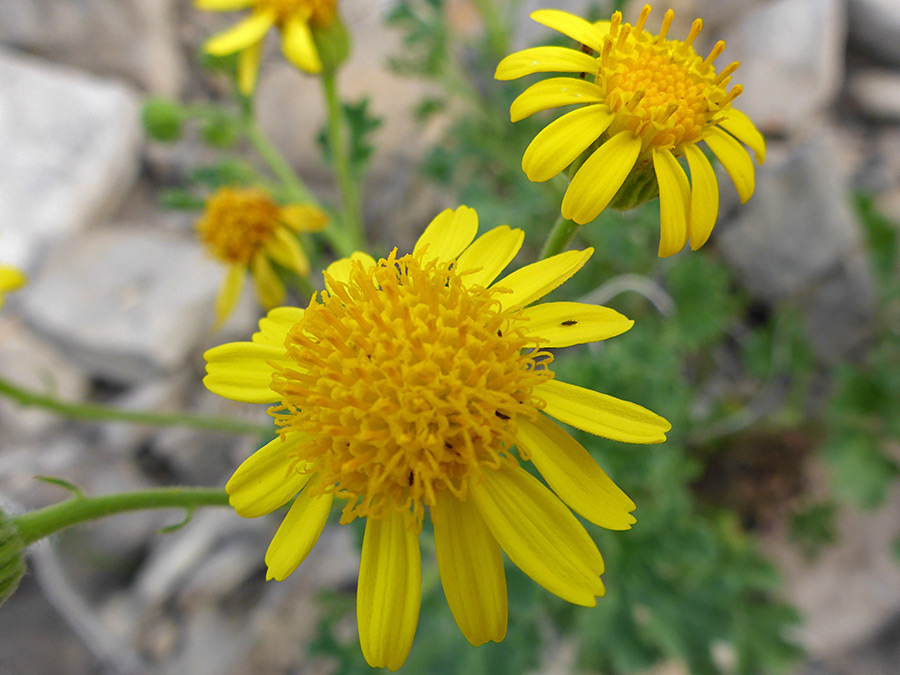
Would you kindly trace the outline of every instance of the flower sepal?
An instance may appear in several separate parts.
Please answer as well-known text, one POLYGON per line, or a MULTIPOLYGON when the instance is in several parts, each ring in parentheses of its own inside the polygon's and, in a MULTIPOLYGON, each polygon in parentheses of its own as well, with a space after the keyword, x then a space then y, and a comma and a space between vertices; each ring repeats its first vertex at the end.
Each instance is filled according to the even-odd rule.
POLYGON ((621 211, 631 210, 659 197, 659 183, 652 162, 646 162, 643 166, 639 166, 632 170, 628 177, 610 202, 609 207, 621 211))
POLYGON ((316 25, 312 27, 312 36, 322 64, 322 72, 327 74, 336 72, 349 57, 352 45, 350 34, 340 16, 335 16, 333 21, 324 26, 316 25))
POLYGON ((4 603, 16 590, 26 571, 25 560, 25 546, 24 542, 11 518, 0 509, 0 606, 4 603))

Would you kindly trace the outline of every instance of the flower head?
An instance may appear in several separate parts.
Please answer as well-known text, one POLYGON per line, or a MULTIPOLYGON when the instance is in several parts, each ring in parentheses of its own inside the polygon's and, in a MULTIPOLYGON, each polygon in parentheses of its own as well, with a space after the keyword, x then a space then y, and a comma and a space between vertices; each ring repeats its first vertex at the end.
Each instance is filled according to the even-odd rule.
POLYGON ((618 530, 631 528, 633 503, 592 460, 588 452, 552 418, 601 436, 633 443, 661 443, 670 425, 659 416, 635 404, 555 380, 547 349, 606 339, 630 329, 632 322, 612 309, 572 302, 533 303, 564 282, 583 266, 593 251, 569 251, 527 266, 495 281, 520 249, 523 231, 499 226, 476 239, 477 214, 464 206, 435 217, 409 255, 391 254, 377 261, 362 252, 332 264, 325 272, 326 289, 305 309, 282 307, 269 312, 250 342, 225 344, 207 352, 206 386, 215 393, 239 401, 268 403, 280 435, 239 466, 226 487, 236 512, 249 518, 269 513, 297 496, 267 551, 268 578, 284 579, 305 559, 320 535, 334 498, 345 500, 342 522, 366 517, 357 600, 357 618, 363 654, 372 666, 396 669, 406 660, 416 628, 421 594, 419 535, 427 506, 433 520, 438 567, 449 606, 464 636, 475 645, 504 639, 508 605, 501 551, 539 584, 570 602, 592 607, 603 592, 601 554, 570 508, 597 525, 618 530), (518 465, 520 460, 532 460, 552 491, 518 465))
POLYGON ((195 4, 199 9, 217 11, 229 11, 251 8, 253 13, 232 28, 210 39, 204 47, 207 52, 216 56, 225 56, 239 52, 238 71, 238 84, 242 93, 248 95, 255 89, 265 36, 271 27, 276 26, 282 35, 282 50, 286 58, 301 70, 314 74, 323 70, 323 63, 314 39, 315 32, 329 28, 336 20, 336 0, 195 0, 195 4))
POLYGON ((674 14, 667 10, 658 35, 644 30, 651 8, 645 5, 635 25, 623 23, 620 11, 608 22, 591 23, 561 10, 540 10, 531 14, 531 18, 580 42, 583 48, 538 47, 511 54, 499 63, 495 77, 504 81, 542 72, 562 72, 576 75, 543 80, 531 86, 513 102, 510 112, 514 122, 540 111, 576 103, 581 106, 552 122, 535 137, 523 156, 522 167, 530 180, 540 182, 552 178, 588 151, 566 190, 561 209, 563 216, 582 225, 593 220, 609 205, 626 209, 659 196, 661 215, 660 257, 678 253, 688 240, 695 251, 705 243, 714 227, 718 210, 718 187, 713 168, 698 144, 702 140, 722 164, 733 181, 742 202, 747 202, 754 190, 754 166, 742 143, 754 151, 758 162, 764 162, 765 140, 747 116, 731 105, 743 88, 728 85, 739 64, 735 61, 718 73, 713 65, 726 46, 720 40, 704 59, 691 46, 703 26, 698 18, 684 41, 666 39, 674 14), (690 173, 690 182, 679 159, 685 157, 690 173))
POLYGON ((0 308, 4 303, 6 293, 17 289, 23 286, 27 281, 27 277, 18 269, 10 266, 0 265, 0 308))
POLYGON ((329 223, 326 214, 317 207, 306 204, 280 206, 264 191, 252 188, 227 187, 220 189, 208 199, 204 214, 197 222, 197 235, 209 253, 229 267, 225 282, 218 298, 216 309, 218 324, 223 323, 233 310, 240 297, 247 270, 253 275, 260 303, 269 310, 285 301, 285 288, 272 266, 273 261, 300 276, 309 274, 309 261, 297 241, 295 233, 319 231, 329 223))

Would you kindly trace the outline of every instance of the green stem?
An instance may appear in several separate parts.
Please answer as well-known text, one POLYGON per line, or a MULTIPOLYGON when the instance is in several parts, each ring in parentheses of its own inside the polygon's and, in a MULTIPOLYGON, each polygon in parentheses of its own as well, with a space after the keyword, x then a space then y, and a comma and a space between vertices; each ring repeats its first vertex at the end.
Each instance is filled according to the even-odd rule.
POLYGON ((257 152, 272 172, 282 183, 289 192, 292 199, 301 202, 316 204, 315 198, 293 169, 288 162, 262 132, 253 120, 247 119, 244 128, 247 137, 257 152))
POLYGON ((578 230, 579 225, 572 221, 565 219, 560 215, 557 219, 541 251, 539 258, 544 259, 563 252, 570 241, 578 230))
POLYGON ((361 204, 358 185, 354 178, 344 131, 343 116, 341 105, 337 90, 335 71, 328 71, 321 74, 327 114, 327 135, 333 159, 343 206, 343 224, 355 247, 359 250, 367 250, 366 237, 362 222, 361 204))
POLYGON ((72 403, 62 401, 50 395, 40 394, 21 387, 0 377, 0 395, 4 395, 24 406, 37 406, 66 417, 90 420, 120 422, 158 426, 182 426, 223 432, 243 434, 263 434, 271 432, 271 427, 229 418, 199 416, 183 413, 164 413, 127 410, 93 403, 72 403))
POLYGON ((92 497, 77 496, 64 502, 13 517, 12 521, 26 545, 77 524, 123 512, 163 508, 181 508, 191 511, 199 506, 228 506, 228 496, 222 489, 171 487, 92 497))

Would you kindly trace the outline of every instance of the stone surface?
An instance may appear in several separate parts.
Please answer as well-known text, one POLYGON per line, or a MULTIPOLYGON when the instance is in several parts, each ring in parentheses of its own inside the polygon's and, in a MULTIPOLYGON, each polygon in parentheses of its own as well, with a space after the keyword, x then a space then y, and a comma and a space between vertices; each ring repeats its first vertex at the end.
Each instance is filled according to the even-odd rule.
POLYGON ((835 165, 835 150, 822 140, 811 140, 797 146, 783 159, 772 158, 758 170, 756 192, 748 203, 737 208, 735 219, 717 228, 716 239, 725 257, 734 268, 741 283, 756 297, 771 302, 789 299, 800 303, 808 324, 813 347, 821 358, 829 360, 851 355, 866 341, 874 314, 875 297, 873 283, 862 253, 859 226, 851 210, 849 193, 835 165))
POLYGON ((900 4, 894 0, 848 0, 849 35, 852 42, 880 59, 892 64, 900 65, 900 4))
POLYGON ((28 324, 55 343, 72 361, 102 377, 126 383, 172 371, 183 366, 188 356, 212 326, 214 301, 224 274, 223 268, 205 256, 194 242, 157 230, 122 227, 92 231, 71 245, 54 249, 34 282, 20 292, 23 316, 28 324))
MULTIPOLYGON (((771 535, 764 540, 764 549, 780 568, 783 579, 782 589, 788 600, 800 610, 804 620, 799 630, 799 638, 811 657, 829 661, 857 648, 900 613, 900 567, 893 553, 893 544, 900 533, 896 516, 900 508, 900 483, 894 487, 882 508, 875 512, 846 509, 839 515, 837 523, 837 541, 812 561, 805 559, 800 552, 780 535, 771 535)), ((864 671, 851 669, 844 672, 857 674, 864 671)))
MULTIPOLYGON (((763 131, 786 131, 803 130, 810 118, 834 101, 842 83, 846 26, 846 10, 842 0, 773 0, 742 15, 714 38, 726 40, 727 49, 717 63, 720 68, 735 60, 741 63, 732 83, 744 85, 744 91, 736 102, 736 107, 747 113, 763 131)), ((709 40, 714 36, 704 35, 709 40)))
POLYGON ((0 260, 31 269, 41 250, 48 244, 74 234, 110 215, 123 199, 138 170, 141 139, 137 98, 131 90, 119 83, 87 75, 6 50, 0 50, 0 191, 0 260))
POLYGON ((178 43, 176 10, 178 0, 120 0, 111 3, 106 0, 30 0, 26 3, 15 0, 0 0, 0 42, 58 61, 77 66, 93 73, 123 77, 145 90, 175 97, 183 85, 185 65, 178 43))
POLYGON ((876 119, 895 122, 900 121, 900 72, 884 69, 867 69, 853 74, 849 86, 851 95, 865 116, 876 119))

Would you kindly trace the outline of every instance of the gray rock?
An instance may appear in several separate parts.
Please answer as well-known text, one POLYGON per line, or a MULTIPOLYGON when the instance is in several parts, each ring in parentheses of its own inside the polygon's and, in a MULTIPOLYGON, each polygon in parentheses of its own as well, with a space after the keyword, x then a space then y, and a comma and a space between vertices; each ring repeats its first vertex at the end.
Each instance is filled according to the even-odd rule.
POLYGON ((106 0, 69 0, 63 3, 52 0, 31 0, 25 3, 14 0, 0 0, 0 41, 54 60, 78 66, 97 74, 124 77, 143 89, 155 93, 176 97, 183 85, 185 66, 178 42, 175 0, 121 0, 111 3, 106 0))
POLYGON ((138 117, 138 99, 130 89, 119 83, 94 77, 5 50, 0 50, 0 177, 0 260, 30 268, 40 251, 49 243, 73 234, 110 215, 124 198, 138 171, 141 134, 138 117))
POLYGON ((808 141, 798 146, 781 162, 773 158, 758 170, 756 192, 748 203, 738 208, 735 220, 722 226, 717 233, 717 240, 725 257, 734 268, 741 283, 755 296, 769 302, 788 300, 799 301, 806 317, 814 349, 825 361, 851 355, 865 341, 874 313, 875 294, 871 276, 862 259, 859 225, 850 209, 848 192, 835 166, 835 152, 830 146, 819 141, 808 141))
POLYGON ((853 74, 849 84, 850 93, 864 114, 872 118, 888 121, 900 121, 900 74, 895 71, 884 69, 868 69, 853 74))
POLYGON ((213 306, 225 269, 206 257, 195 243, 160 231, 132 229, 122 227, 93 231, 68 246, 55 249, 48 258, 38 278, 20 293, 22 312, 26 322, 57 345, 74 362, 91 372, 116 381, 127 383, 173 371, 182 366, 193 349, 210 329, 213 319, 213 306))
POLYGON ((891 64, 900 65, 900 5, 894 0, 848 0, 849 33, 851 41, 865 49, 877 57, 891 64))
POLYGON ((722 67, 733 60, 742 63, 732 81, 744 85, 744 90, 735 105, 749 115, 762 130, 790 131, 804 128, 811 116, 828 106, 835 98, 842 83, 846 26, 846 11, 843 0, 773 0, 743 15, 719 36, 727 42, 727 48, 717 63, 722 67))

